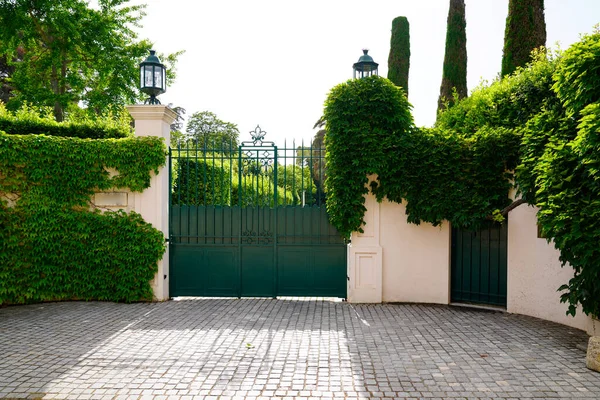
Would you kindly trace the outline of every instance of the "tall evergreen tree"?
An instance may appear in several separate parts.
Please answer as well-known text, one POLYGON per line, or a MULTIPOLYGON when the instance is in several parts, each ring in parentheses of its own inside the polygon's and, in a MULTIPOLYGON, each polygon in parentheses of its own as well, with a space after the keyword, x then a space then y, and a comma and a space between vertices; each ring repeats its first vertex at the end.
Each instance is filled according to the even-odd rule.
POLYGON ((447 29, 445 55, 444 59, 442 80, 438 102, 438 111, 444 109, 446 102, 453 104, 454 100, 454 96, 453 92, 455 89, 459 99, 467 97, 467 62, 466 33, 465 0, 450 0, 449 10, 447 22, 447 29))
POLYGON ((410 42, 409 23, 406 17, 401 16, 394 19, 392 23, 392 29, 390 47, 390 51, 388 59, 388 77, 395 85, 403 88, 408 97, 408 86, 410 62, 410 42))
POLYGON ((506 23, 501 75, 503 76, 508 75, 515 71, 517 67, 525 66, 531 59, 531 51, 541 46, 545 46, 546 40, 546 27, 544 15, 544 0, 509 0, 509 8, 506 23))

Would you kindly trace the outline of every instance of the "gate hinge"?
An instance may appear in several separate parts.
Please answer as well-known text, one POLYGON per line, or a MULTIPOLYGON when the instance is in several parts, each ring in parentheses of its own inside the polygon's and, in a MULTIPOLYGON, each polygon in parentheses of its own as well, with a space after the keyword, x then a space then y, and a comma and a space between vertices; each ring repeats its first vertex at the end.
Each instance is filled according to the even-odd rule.
POLYGON ((170 243, 170 238, 165 238, 165 243, 170 243))

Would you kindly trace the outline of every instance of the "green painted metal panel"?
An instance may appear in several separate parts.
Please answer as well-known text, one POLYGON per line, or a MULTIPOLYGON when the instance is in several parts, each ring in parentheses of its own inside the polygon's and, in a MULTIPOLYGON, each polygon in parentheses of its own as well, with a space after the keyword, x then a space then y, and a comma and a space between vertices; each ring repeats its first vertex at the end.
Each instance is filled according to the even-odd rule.
POLYGON ((507 229, 506 224, 491 224, 477 231, 470 231, 453 228, 452 233, 451 276, 451 302, 457 302, 494 305, 506 307, 507 277, 507 229))
POLYGON ((234 247, 206 248, 193 245, 172 246, 171 262, 173 266, 171 270, 171 296, 224 296, 231 297, 238 296, 239 290, 239 282, 235 277, 239 276, 238 267, 238 249, 234 247))
POLYGON ((273 297, 277 296, 274 279, 275 274, 274 253, 273 246, 242 246, 242 252, 241 297, 273 297))
POLYGON ((171 296, 196 296, 204 294, 204 281, 199 273, 199 266, 203 257, 204 250, 198 247, 182 246, 172 246, 170 250, 171 254, 171 265, 177 267, 171 268, 170 285, 170 292, 171 296))
POLYGON ((482 277, 480 273, 481 267, 481 243, 483 239, 483 232, 481 229, 480 231, 472 232, 471 237, 472 238, 471 245, 472 246, 471 253, 471 294, 470 298, 471 302, 484 303, 485 301, 486 294, 481 292, 481 280, 485 280, 485 277, 482 277))
POLYGON ((313 283, 313 287, 315 292, 314 296, 326 296, 330 293, 337 297, 345 298, 347 294, 347 248, 339 246, 320 246, 313 249, 312 256, 312 261, 315 274, 315 279, 313 283))
POLYGON ((279 290, 278 295, 285 296, 319 296, 346 297, 346 258, 345 249, 338 246, 284 246, 278 247, 278 264, 279 290))
POLYGON ((205 249, 205 256, 199 274, 205 279, 204 296, 223 296, 230 297, 237 296, 239 292, 239 282, 237 278, 239 276, 238 249, 234 248, 218 247, 205 249))
POLYGON ((480 284, 481 300, 484 304, 490 302, 490 278, 489 280, 490 272, 490 230, 486 229, 481 231, 481 247, 480 251, 481 255, 480 260, 480 273, 481 277, 480 284))

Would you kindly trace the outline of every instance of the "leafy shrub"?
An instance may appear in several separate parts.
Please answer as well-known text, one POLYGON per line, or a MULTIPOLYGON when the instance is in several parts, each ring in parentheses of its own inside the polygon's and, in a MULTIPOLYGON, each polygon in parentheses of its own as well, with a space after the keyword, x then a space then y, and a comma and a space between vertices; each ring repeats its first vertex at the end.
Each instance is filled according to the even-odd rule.
POLYGON ((129 117, 125 110, 119 115, 108 115, 104 118, 88 119, 82 113, 78 115, 77 122, 68 120, 60 123, 56 122, 49 109, 36 110, 26 105, 14 113, 7 110, 4 105, 0 102, 0 130, 8 134, 22 135, 31 134, 42 134, 50 136, 55 136, 100 139, 105 138, 123 138, 131 135, 132 131, 129 125, 129 117))
POLYGON ((553 88, 569 113, 570 116, 575 116, 587 106, 600 101, 600 64, 598 61, 600 58, 600 31, 597 30, 594 34, 583 36, 580 42, 576 43, 564 52, 563 61, 559 64, 554 76, 554 84, 553 88))
POLYGON ((516 128, 522 126, 533 116, 545 108, 554 108, 559 102, 552 88, 553 84, 552 76, 555 70, 558 58, 544 51, 536 52, 533 62, 524 68, 519 68, 516 73, 494 82, 488 86, 479 85, 469 97, 462 100, 439 114, 436 127, 451 130, 463 136, 472 136, 482 127, 487 126, 495 127, 516 128))

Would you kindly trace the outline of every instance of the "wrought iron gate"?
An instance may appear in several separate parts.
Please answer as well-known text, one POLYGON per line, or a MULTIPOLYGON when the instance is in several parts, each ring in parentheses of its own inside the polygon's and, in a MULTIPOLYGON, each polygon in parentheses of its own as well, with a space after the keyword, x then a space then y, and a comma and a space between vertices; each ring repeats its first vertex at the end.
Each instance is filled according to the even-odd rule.
POLYGON ((232 143, 204 143, 199 147, 191 143, 170 150, 171 191, 170 204, 170 253, 171 257, 170 296, 274 297, 279 296, 317 296, 346 297, 346 244, 327 219, 323 183, 325 178, 324 149, 298 146, 278 148, 273 142, 265 141, 265 132, 258 127, 251 134, 253 139, 238 146, 232 143))

